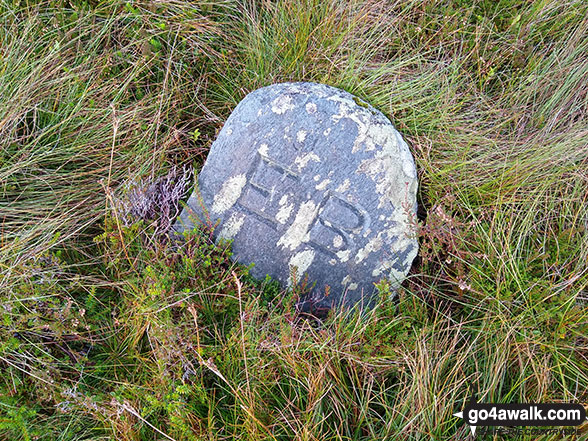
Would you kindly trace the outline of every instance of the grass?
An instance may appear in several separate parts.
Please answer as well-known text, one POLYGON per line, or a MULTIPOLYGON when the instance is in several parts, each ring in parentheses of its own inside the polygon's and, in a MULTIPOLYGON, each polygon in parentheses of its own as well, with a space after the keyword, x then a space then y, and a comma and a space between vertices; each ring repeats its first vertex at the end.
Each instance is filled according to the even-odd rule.
MULTIPOLYGON (((0 328, 0 440, 125 440, 278 439, 282 440, 468 439, 470 429, 454 416, 474 393, 479 401, 508 402, 588 401, 588 203, 588 82, 588 5, 584 2, 454 0, 435 2, 348 0, 154 2, 1 0, 0 7, 0 297, 3 312, 0 328), (393 302, 382 285, 382 299, 371 312, 341 311, 320 322, 299 318, 293 305, 300 288, 285 293, 272 281, 256 281, 230 260, 230 243, 213 244, 207 232, 192 231, 183 250, 172 249, 158 233, 157 218, 125 222, 114 208, 129 182, 152 181, 177 166, 201 166, 213 138, 237 103, 252 89, 288 80, 317 81, 348 90, 385 113, 402 132, 415 156, 420 180, 420 256, 393 302)), ((556 439, 550 435, 519 435, 511 439, 556 439)), ((586 439, 585 425, 574 439, 586 439)))

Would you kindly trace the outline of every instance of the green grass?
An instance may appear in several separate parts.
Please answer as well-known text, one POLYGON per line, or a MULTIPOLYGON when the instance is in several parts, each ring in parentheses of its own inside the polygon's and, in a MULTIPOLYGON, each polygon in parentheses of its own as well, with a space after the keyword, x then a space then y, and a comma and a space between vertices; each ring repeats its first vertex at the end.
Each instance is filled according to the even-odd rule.
MULTIPOLYGON (((300 440, 467 439, 470 430, 454 414, 475 394, 479 401, 508 402, 588 401, 588 30, 587 2, 454 0, 443 1, 317 0, 160 2, 0 0, 0 429, 1 440, 300 440), (230 260, 230 243, 213 244, 207 232, 191 232, 185 250, 172 249, 147 221, 126 225, 113 207, 129 182, 156 179, 174 166, 201 166, 211 142, 233 108, 248 92, 272 83, 293 80, 317 81, 348 90, 385 113, 408 140, 420 173, 420 204, 427 215, 419 221, 420 257, 393 302, 382 287, 382 299, 370 313, 340 312, 318 322, 299 318, 293 305, 303 286, 286 293, 271 281, 256 281, 230 260)), ((515 439, 557 439, 527 435, 515 439)), ((586 426, 576 439, 586 439, 586 426)))

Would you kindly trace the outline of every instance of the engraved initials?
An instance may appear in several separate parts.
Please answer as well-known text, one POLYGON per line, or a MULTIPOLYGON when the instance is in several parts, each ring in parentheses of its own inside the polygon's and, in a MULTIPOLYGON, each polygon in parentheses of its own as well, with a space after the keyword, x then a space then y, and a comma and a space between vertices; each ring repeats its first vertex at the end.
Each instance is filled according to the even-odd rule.
MULTIPOLYGON (((289 223, 281 224, 276 221, 276 215, 279 209, 278 202, 284 194, 299 194, 303 190, 300 185, 300 175, 290 168, 262 154, 258 154, 255 159, 247 175, 247 184, 237 203, 244 212, 255 217, 275 231, 286 229, 289 223)), ((368 229, 370 224, 370 217, 366 210, 358 204, 353 204, 343 199, 336 194, 328 192, 319 205, 318 214, 310 225, 308 245, 317 250, 332 257, 336 257, 337 253, 354 248, 352 235, 359 234, 368 229)))
POLYGON ((334 256, 337 252, 349 250, 353 248, 352 243, 351 234, 359 234, 369 227, 369 215, 362 207, 357 204, 353 205, 337 196, 331 193, 325 199, 321 204, 323 207, 320 214, 313 224, 310 230, 310 236, 311 244, 325 253, 334 256))
POLYGON ((237 202, 243 209, 261 220, 273 229, 277 229, 278 225, 275 218, 276 212, 275 205, 282 192, 276 190, 276 183, 280 184, 281 189, 293 186, 299 181, 299 175, 295 172, 287 167, 277 163, 270 158, 262 155, 257 155, 255 160, 248 174, 248 184, 237 202))

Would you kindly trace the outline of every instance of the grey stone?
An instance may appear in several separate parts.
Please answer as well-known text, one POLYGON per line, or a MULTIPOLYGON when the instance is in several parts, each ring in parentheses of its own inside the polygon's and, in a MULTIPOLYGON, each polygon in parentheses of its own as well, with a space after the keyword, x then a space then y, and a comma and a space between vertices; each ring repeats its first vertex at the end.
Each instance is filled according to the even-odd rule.
POLYGON ((181 232, 199 222, 217 226, 215 236, 233 240, 234 259, 243 264, 255 263, 250 274, 263 279, 267 274, 287 285, 308 275, 308 281, 315 284, 312 293, 312 305, 330 307, 341 302, 350 305, 361 301, 369 303, 375 291, 374 284, 383 278, 389 279, 394 288, 404 279, 419 248, 410 220, 416 219, 417 174, 413 158, 407 145, 399 133, 382 113, 345 91, 316 83, 285 83, 265 87, 249 94, 241 101, 227 120, 212 147, 198 178, 198 186, 175 226, 176 231, 181 232))

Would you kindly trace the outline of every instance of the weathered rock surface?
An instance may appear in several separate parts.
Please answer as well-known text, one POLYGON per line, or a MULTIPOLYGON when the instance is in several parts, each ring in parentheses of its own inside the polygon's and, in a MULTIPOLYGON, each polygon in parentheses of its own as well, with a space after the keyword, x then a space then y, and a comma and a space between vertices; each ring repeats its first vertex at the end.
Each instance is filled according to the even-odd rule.
POLYGON ((175 227, 179 233, 196 222, 213 223, 219 222, 215 235, 233 240, 234 259, 245 264, 255 263, 251 273, 254 277, 263 278, 267 275, 291 285, 293 272, 299 281, 307 273, 309 282, 315 283, 312 296, 314 305, 324 307, 340 303, 353 304, 360 301, 369 302, 375 290, 374 283, 386 277, 396 286, 405 277, 417 253, 418 245, 410 219, 416 219, 417 176, 414 161, 407 145, 388 119, 380 112, 345 91, 316 83, 286 83, 269 86, 252 92, 243 99, 229 117, 213 145, 198 179, 198 188, 189 200, 175 227), (323 296, 328 285, 328 297, 323 296))

